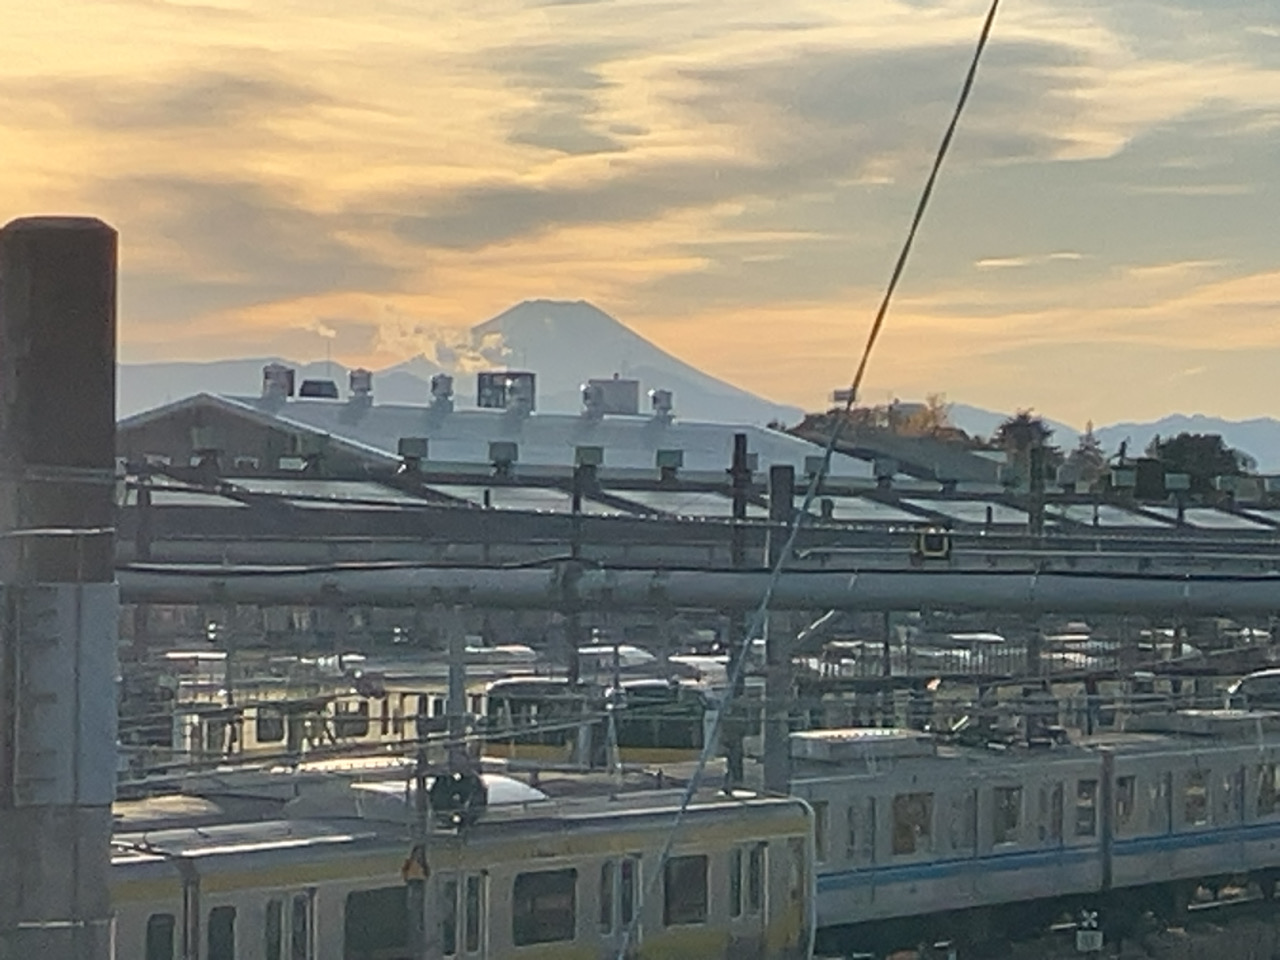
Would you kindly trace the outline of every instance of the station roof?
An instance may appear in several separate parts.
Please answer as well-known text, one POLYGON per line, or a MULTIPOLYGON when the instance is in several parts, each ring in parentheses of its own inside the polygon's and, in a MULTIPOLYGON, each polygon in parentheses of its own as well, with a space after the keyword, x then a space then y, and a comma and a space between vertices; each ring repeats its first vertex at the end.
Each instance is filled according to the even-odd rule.
MULTIPOLYGON (((579 415, 535 412, 522 416, 500 409, 457 409, 446 412, 423 405, 375 404, 360 409, 345 401, 295 398, 274 409, 250 397, 218 397, 216 401, 347 441, 352 441, 395 458, 401 437, 426 438, 429 462, 457 464, 488 464, 491 442, 516 442, 520 466, 561 466, 574 464, 576 447, 591 446, 603 449, 603 470, 653 472, 659 450, 680 450, 683 457, 682 472, 723 474, 732 457, 735 432, 747 434, 749 453, 757 454, 760 471, 777 464, 790 464, 803 477, 807 458, 822 455, 821 447, 783 432, 755 426, 676 419, 669 421, 644 416, 610 415, 595 419, 579 415)), ((833 459, 832 477, 871 478, 873 465, 863 460, 837 453, 833 459)))

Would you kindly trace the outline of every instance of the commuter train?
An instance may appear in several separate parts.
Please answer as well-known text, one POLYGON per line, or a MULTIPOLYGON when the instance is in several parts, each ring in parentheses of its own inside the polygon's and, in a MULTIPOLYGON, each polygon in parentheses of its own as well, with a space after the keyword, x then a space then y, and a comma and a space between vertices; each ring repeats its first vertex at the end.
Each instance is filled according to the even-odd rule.
POLYGON ((557 799, 515 780, 485 776, 488 800, 482 816, 463 828, 420 830, 405 783, 336 784, 332 793, 304 793, 271 819, 242 822, 179 822, 166 807, 159 818, 132 815, 118 819, 111 872, 117 956, 151 960, 416 960, 425 939, 432 955, 457 960, 612 958, 625 946, 628 958, 801 960, 812 948, 812 825, 810 808, 800 800, 724 793, 700 795, 690 806, 668 857, 662 857, 682 794, 668 789, 557 799))
MULTIPOLYGON (((480 734, 485 756, 550 763, 586 762, 605 767, 610 747, 616 747, 619 760, 628 763, 670 763, 697 760, 714 717, 714 705, 705 692, 693 685, 652 678, 624 679, 617 688, 589 682, 572 687, 562 678, 515 676, 470 686, 467 693, 468 726, 480 734)), ((187 702, 175 710, 171 763, 198 764, 233 759, 278 758, 366 748, 393 749, 420 742, 440 744, 446 732, 446 695, 442 685, 401 685, 335 691, 326 695, 286 695, 229 706, 205 702, 187 702)))
POLYGON ((877 951, 940 940, 981 941, 999 931, 1030 934, 1086 911, 1097 914, 1109 935, 1124 933, 1147 911, 1170 918, 1232 898, 1275 897, 1280 879, 1280 715, 1216 709, 1131 719, 1125 731, 1109 731, 1073 742, 1045 737, 1036 746, 1000 744, 966 746, 914 731, 862 729, 803 733, 792 736, 793 794, 808 801, 814 811, 817 929, 820 948, 838 954, 877 951))
MULTIPOLYGON (((505 804, 496 795, 475 826, 432 836, 426 859, 440 899, 433 928, 448 957, 613 957, 631 917, 640 917, 632 957, 804 957, 810 932, 826 954, 875 953, 945 938, 962 944, 1034 933, 1086 910, 1097 915, 1108 938, 1128 930, 1147 910, 1174 919, 1194 908, 1246 897, 1276 898, 1280 874, 1280 714, 1214 709, 1128 717, 1125 727, 1069 741, 1059 730, 1018 743, 974 741, 898 729, 825 730, 792 735, 792 797, 705 796, 692 808, 662 875, 656 869, 678 802, 670 790, 555 800, 540 795, 505 804)), ((118 831, 115 871, 119 955, 159 960, 392 960, 408 956, 411 917, 401 870, 408 858, 411 812, 371 817, 376 788, 365 785, 362 801, 339 818, 330 804, 308 811, 295 800, 292 819, 249 824, 118 831)))

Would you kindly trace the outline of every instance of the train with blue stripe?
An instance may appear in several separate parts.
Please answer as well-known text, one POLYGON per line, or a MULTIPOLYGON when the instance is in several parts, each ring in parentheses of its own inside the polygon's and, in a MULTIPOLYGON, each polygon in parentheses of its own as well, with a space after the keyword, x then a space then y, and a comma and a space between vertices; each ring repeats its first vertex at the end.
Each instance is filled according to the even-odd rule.
POLYGON ((878 952, 940 940, 978 942, 1036 932, 1083 915, 1097 917, 1109 938, 1126 933, 1147 913, 1176 918, 1197 907, 1276 895, 1280 874, 1280 714, 1213 709, 1130 718, 1125 727, 1071 740, 1057 735, 1020 743, 963 743, 926 733, 897 729, 825 730, 797 734, 792 737, 793 794, 809 802, 815 821, 816 919, 819 949, 835 955, 878 952))

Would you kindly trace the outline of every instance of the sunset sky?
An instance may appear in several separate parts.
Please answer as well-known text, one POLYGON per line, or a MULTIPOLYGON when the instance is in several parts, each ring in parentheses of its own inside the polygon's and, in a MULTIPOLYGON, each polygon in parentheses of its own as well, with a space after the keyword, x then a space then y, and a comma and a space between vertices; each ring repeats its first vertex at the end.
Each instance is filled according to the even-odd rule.
MULTIPOLYGON (((129 361, 279 355, 381 365, 405 359, 525 298, 589 299, 681 358, 759 394, 813 409, 850 374, 971 52, 988 0, 467 0, 192 0, 0 0, 0 219, 55 211, 99 214, 122 232, 122 358, 129 361)), ((1006 0, 975 93, 868 380, 868 399, 943 391, 952 399, 1006 410, 1026 406, 1077 425, 1185 411, 1240 417, 1280 413, 1280 19, 1273 0, 1006 0)))

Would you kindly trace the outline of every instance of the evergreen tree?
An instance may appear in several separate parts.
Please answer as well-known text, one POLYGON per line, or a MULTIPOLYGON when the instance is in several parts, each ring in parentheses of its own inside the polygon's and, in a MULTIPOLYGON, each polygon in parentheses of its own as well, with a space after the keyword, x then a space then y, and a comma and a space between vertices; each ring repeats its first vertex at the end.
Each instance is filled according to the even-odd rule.
POLYGON ((1213 489, 1213 478, 1220 476, 1240 476, 1256 468, 1256 461, 1248 454, 1227 446, 1221 435, 1182 433, 1174 437, 1163 439, 1156 435, 1146 449, 1147 456, 1160 461, 1168 473, 1183 473, 1191 477, 1191 489, 1193 493, 1209 494, 1213 489))
POLYGON ((1089 421, 1076 446, 1067 457, 1065 463, 1070 468, 1077 483, 1082 486, 1092 486, 1105 474, 1107 467, 1107 459, 1101 443, 1094 434, 1093 422, 1089 421))

